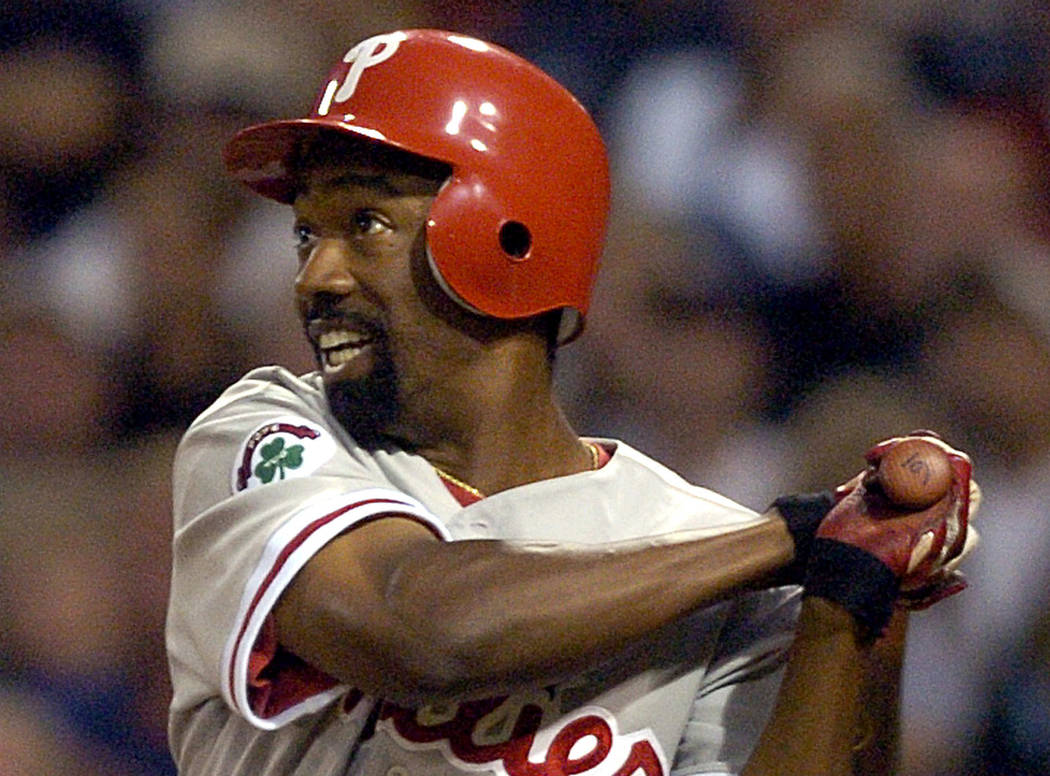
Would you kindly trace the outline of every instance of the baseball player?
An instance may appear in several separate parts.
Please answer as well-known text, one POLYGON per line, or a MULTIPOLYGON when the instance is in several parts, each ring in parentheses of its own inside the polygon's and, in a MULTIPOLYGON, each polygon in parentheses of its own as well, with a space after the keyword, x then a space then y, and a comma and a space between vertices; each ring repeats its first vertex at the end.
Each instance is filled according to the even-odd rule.
MULTIPOLYGON (((252 126, 231 139, 224 158, 232 174, 261 194, 292 206, 298 266, 293 288, 306 335, 317 354, 317 371, 298 377, 279 367, 257 368, 227 390, 187 431, 176 458, 174 565, 167 638, 174 690, 170 722, 172 751, 183 776, 497 774, 515 776, 705 773, 848 773, 859 739, 861 707, 880 710, 871 689, 893 701, 894 679, 872 689, 864 678, 870 662, 900 628, 890 621, 904 586, 930 601, 959 588, 955 566, 967 549, 970 469, 966 456, 942 444, 953 466, 950 492, 927 509, 905 511, 886 506, 863 477, 822 495, 784 498, 764 516, 684 480, 620 440, 579 437, 551 396, 554 352, 581 331, 603 239, 610 184, 604 147, 590 116, 564 89, 535 67, 493 44, 443 31, 409 30, 371 37, 350 49, 325 80, 309 117, 252 126)), ((868 452, 872 463, 899 442, 894 438, 868 452)))

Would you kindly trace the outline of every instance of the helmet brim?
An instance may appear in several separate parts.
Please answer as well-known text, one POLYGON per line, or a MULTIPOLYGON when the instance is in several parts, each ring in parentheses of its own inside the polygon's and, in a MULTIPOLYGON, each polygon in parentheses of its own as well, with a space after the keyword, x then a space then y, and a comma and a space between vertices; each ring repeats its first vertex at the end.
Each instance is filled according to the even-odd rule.
POLYGON ((399 144, 385 137, 376 130, 343 122, 313 118, 302 118, 273 121, 248 127, 235 134, 223 150, 223 160, 229 174, 263 196, 285 204, 292 204, 299 189, 300 160, 304 151, 321 133, 332 132, 350 138, 359 139, 365 144, 377 143, 400 148, 399 144))

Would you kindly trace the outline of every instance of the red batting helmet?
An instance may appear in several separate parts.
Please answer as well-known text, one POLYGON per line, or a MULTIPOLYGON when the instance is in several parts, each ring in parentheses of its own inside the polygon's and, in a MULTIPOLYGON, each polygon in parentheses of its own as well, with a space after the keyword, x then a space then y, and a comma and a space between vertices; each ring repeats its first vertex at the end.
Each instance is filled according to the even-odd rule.
POLYGON ((232 174, 263 195, 285 203, 293 201, 296 183, 294 162, 301 140, 322 128, 374 141, 449 164, 453 172, 432 203, 425 231, 431 264, 440 283, 456 300, 476 312, 500 318, 520 318, 563 307, 577 314, 563 316, 562 341, 577 335, 586 311, 604 239, 610 189, 606 149, 589 114, 569 92, 538 68, 503 48, 469 37, 436 30, 409 30, 374 36, 354 46, 331 71, 309 117, 261 124, 241 131, 229 142, 223 158, 232 174))

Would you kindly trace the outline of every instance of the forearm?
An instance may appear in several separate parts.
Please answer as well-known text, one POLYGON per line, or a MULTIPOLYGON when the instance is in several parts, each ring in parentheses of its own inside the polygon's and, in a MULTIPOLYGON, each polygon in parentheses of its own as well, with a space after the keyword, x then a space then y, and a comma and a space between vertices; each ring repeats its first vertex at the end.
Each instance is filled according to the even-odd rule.
POLYGON ((853 748, 860 738, 859 712, 865 666, 870 650, 852 616, 839 606, 820 598, 805 598, 797 635, 791 650, 782 685, 769 722, 741 776, 846 776, 852 773, 853 748))
POLYGON ((883 637, 872 643, 845 609, 820 597, 805 598, 796 638, 773 714, 742 776, 890 776, 896 772, 899 685, 907 615, 899 613, 883 637))
POLYGON ((897 773, 900 717, 900 688, 908 615, 905 610, 898 609, 885 635, 875 643, 870 651, 864 672, 860 724, 863 739, 856 747, 854 755, 854 772, 859 776, 890 776, 897 773))
POLYGON ((407 621, 438 625, 431 637, 449 639, 451 648, 461 649, 476 679, 486 682, 510 675, 527 683, 574 669, 697 608, 764 580, 793 557, 791 544, 779 523, 772 523, 700 541, 635 550, 594 553, 520 552, 499 543, 457 543, 432 550, 419 563, 407 558, 390 591, 391 606, 407 621), (434 607, 431 585, 440 579, 447 594, 439 604, 448 621, 440 624, 425 615, 434 607))
MULTIPOLYGON (((767 580, 793 558, 793 542, 779 519, 708 539, 640 548, 593 551, 522 550, 494 541, 416 542, 391 554, 391 560, 375 559, 355 584, 346 585, 338 575, 318 580, 316 573, 291 590, 292 605, 279 620, 297 652, 321 668, 368 690, 406 701, 507 691, 523 685, 550 682, 597 662, 617 648, 697 608, 767 580), (364 579, 380 580, 378 588, 361 600, 364 579)), ((337 546, 325 567, 343 570, 352 560, 339 557, 337 546)), ((344 549, 348 551, 364 536, 352 538, 344 549)))
POLYGON ((980 493, 971 481, 972 465, 967 455, 951 448, 927 431, 888 440, 873 447, 865 456, 869 466, 820 521, 804 569, 805 594, 799 626, 773 713, 744 771, 745 776, 797 775, 828 776, 890 776, 896 767, 899 715, 899 689, 907 615, 900 611, 902 586, 909 591, 907 605, 928 605, 964 588, 953 569, 972 544, 968 525, 972 496, 980 493), (899 503, 886 484, 895 481, 894 493, 904 493, 897 486, 907 484, 924 497, 899 503), (927 487, 930 475, 940 466, 949 473, 947 490, 927 487))

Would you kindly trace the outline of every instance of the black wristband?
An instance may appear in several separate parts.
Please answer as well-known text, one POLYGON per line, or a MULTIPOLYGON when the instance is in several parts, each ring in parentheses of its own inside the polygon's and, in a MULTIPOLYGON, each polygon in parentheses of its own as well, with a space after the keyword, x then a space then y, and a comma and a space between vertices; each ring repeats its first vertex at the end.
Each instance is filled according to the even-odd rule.
POLYGON ((834 497, 831 491, 787 495, 774 500, 773 505, 784 519, 795 544, 795 560, 782 571, 779 581, 783 584, 802 584, 811 552, 814 536, 820 523, 834 505, 834 497))
POLYGON ((893 613, 893 605, 899 593, 899 581, 885 564, 869 552, 853 545, 826 538, 814 538, 804 581, 804 595, 821 597, 833 601, 848 610, 870 637, 882 635, 893 613))

